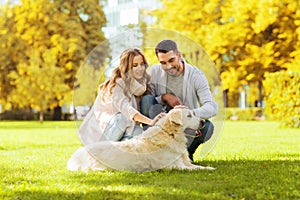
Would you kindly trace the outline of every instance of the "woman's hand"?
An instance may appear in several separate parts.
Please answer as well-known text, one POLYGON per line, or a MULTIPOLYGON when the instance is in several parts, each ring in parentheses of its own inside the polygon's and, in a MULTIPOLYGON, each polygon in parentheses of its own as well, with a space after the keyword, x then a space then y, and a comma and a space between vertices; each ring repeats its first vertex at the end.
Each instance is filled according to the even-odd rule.
POLYGON ((154 125, 158 122, 158 120, 162 118, 162 117, 166 115, 166 113, 162 113, 158 114, 154 119, 152 119, 149 125, 153 126, 154 125))

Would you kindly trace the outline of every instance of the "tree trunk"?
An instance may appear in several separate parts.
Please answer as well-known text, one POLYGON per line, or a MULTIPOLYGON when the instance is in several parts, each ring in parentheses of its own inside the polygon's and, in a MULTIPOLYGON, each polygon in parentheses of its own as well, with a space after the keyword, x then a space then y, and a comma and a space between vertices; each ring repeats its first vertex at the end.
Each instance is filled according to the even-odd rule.
POLYGON ((223 91, 223 95, 224 107, 228 107, 228 89, 227 89, 223 91))
POLYGON ((259 106, 257 107, 262 107, 263 103, 262 105, 263 101, 262 89, 263 85, 262 87, 262 82, 260 79, 258 82, 258 98, 259 106))
POLYGON ((40 110, 39 119, 40 123, 43 123, 44 118, 44 114, 42 109, 40 110))
POLYGON ((62 115, 61 108, 60 106, 56 106, 54 109, 54 110, 53 120, 57 120, 55 121, 60 120, 62 119, 62 115))

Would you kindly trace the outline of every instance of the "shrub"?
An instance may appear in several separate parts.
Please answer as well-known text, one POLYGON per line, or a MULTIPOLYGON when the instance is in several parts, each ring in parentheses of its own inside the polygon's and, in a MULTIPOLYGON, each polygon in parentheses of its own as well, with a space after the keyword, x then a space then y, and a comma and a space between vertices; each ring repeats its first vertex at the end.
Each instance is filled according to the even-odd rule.
POLYGON ((226 120, 240 120, 244 121, 253 120, 263 120, 265 119, 263 113, 263 109, 258 107, 247 108, 245 109, 237 108, 231 107, 233 108, 226 108, 225 111, 226 114, 225 117, 226 120))
POLYGON ((300 72, 280 71, 281 72, 271 73, 266 75, 263 83, 265 90, 265 111, 272 119, 280 121, 283 126, 290 127, 300 128, 300 72))
MULTIPOLYGON (((6 112, 0 113, 0 120, 39 120, 39 112, 35 112, 28 110, 24 109, 24 110, 4 111, 6 112)), ((44 113, 44 120, 53 120, 53 113, 50 111, 49 113, 48 111, 44 113)))

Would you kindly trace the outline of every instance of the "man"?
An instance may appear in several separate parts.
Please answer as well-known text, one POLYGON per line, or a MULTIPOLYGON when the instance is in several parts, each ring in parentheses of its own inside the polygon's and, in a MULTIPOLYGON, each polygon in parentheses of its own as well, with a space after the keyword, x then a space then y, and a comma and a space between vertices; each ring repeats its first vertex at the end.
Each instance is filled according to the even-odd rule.
POLYGON ((175 107, 187 107, 193 110, 196 116, 207 120, 204 128, 200 130, 196 130, 186 129, 185 132, 188 140, 187 145, 190 159, 193 161, 193 155, 200 144, 205 142, 212 137, 214 128, 213 124, 208 119, 211 117, 216 115, 218 111, 218 107, 211 93, 208 82, 203 72, 198 69, 198 68, 186 63, 178 49, 175 41, 171 40, 161 40, 154 49, 159 63, 152 66, 150 69, 152 95, 143 96, 141 103, 141 112, 145 115, 153 118, 160 112, 166 112, 175 107))

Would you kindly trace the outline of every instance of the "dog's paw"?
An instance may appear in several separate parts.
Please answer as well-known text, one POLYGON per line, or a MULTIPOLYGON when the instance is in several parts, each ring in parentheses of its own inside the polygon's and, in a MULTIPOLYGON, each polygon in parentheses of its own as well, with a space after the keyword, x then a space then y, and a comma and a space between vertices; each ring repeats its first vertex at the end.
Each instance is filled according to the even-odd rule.
POLYGON ((210 170, 215 170, 217 168, 207 166, 206 168, 205 166, 205 169, 210 170))
POLYGON ((196 165, 191 169, 198 170, 214 170, 217 169, 212 167, 206 166, 206 167, 198 165, 196 165))

